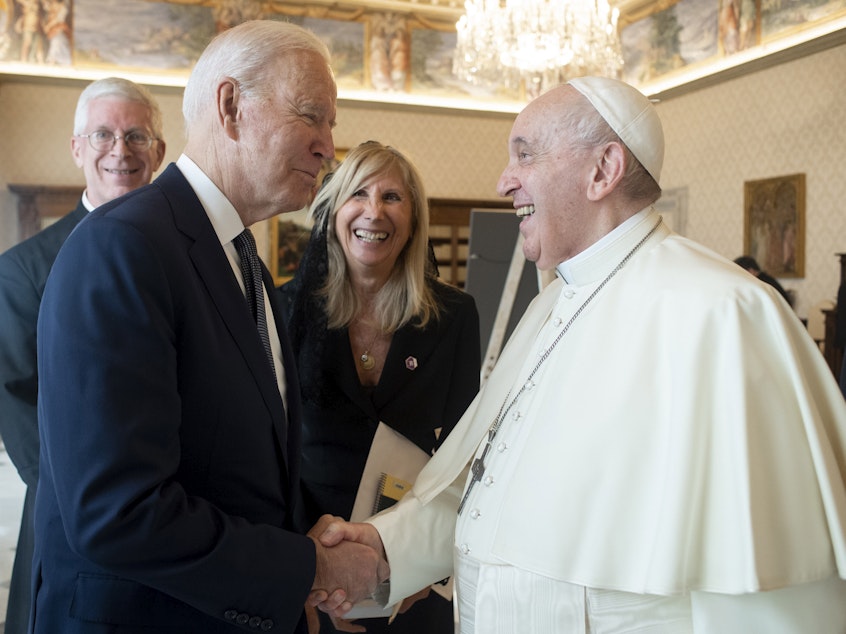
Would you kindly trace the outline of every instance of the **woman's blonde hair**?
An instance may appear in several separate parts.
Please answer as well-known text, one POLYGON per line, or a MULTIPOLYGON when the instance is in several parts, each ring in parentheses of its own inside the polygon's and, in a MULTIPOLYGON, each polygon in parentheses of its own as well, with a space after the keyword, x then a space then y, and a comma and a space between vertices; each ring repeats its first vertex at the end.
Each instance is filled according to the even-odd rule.
POLYGON ((427 274, 435 275, 429 263, 429 210, 424 188, 418 172, 408 159, 395 149, 374 141, 368 141, 350 150, 339 167, 322 186, 309 210, 317 235, 324 232, 327 245, 328 271, 325 283, 318 291, 319 296, 323 299, 329 328, 347 327, 360 311, 360 303, 350 283, 345 257, 334 227, 337 212, 371 177, 394 171, 398 172, 409 192, 412 212, 411 236, 397 259, 391 276, 379 292, 376 301, 376 316, 384 333, 393 332, 416 317, 421 327, 439 315, 439 307, 426 278, 427 274))

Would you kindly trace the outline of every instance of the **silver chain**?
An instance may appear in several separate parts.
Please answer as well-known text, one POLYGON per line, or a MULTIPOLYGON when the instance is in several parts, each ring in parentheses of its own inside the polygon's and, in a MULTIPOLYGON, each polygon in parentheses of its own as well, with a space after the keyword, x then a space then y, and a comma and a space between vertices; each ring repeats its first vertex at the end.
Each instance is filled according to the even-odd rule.
POLYGON ((639 249, 654 233, 663 221, 660 216, 655 225, 633 248, 618 264, 590 295, 576 311, 553 342, 544 352, 514 398, 508 404, 508 399, 511 392, 508 393, 493 424, 489 430, 489 443, 493 441, 505 417, 522 394, 526 390, 532 379, 577 318, 602 289, 627 263, 639 249))

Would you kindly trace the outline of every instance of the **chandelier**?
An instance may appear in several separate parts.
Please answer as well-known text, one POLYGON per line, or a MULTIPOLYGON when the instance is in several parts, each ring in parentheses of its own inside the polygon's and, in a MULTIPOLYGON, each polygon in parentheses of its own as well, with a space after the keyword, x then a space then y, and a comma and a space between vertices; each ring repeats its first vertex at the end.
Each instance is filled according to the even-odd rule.
POLYGON ((586 75, 618 77, 623 63, 617 29, 618 10, 611 8, 606 0, 465 0, 466 13, 456 24, 457 44, 453 60, 453 75, 472 84, 523 92, 529 99, 571 78, 586 75))

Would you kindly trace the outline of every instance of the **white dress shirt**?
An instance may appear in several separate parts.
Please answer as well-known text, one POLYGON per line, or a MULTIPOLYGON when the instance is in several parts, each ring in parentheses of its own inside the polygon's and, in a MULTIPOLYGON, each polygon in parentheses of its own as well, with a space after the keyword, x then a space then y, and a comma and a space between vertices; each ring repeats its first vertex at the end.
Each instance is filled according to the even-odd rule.
MULTIPOLYGON (((245 228, 240 217, 232 204, 220 190, 190 158, 183 154, 178 159, 176 164, 200 200, 216 233, 242 291, 246 295, 245 285, 240 266, 240 258, 233 241, 245 228)), ((285 398, 285 379, 280 340, 269 298, 269 292, 275 292, 264 287, 264 299, 268 330, 278 388, 284 402, 285 398)))

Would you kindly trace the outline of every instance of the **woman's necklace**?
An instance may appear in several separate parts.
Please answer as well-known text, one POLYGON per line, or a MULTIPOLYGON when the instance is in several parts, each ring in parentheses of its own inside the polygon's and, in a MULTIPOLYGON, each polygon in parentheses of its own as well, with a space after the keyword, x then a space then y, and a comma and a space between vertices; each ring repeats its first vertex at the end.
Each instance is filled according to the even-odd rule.
POLYGON ((379 335, 379 331, 378 328, 370 344, 359 357, 359 363, 362 369, 368 371, 372 370, 375 366, 375 361, 374 357, 370 355, 370 351, 379 335))

